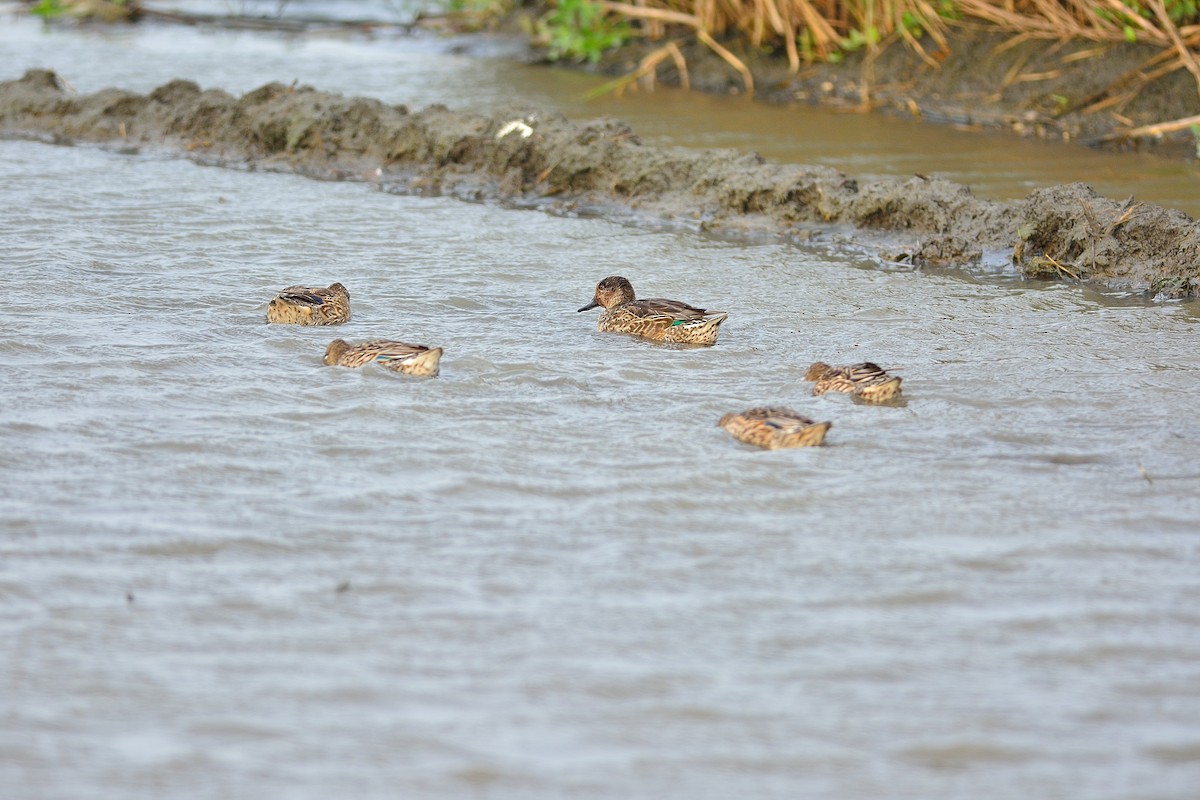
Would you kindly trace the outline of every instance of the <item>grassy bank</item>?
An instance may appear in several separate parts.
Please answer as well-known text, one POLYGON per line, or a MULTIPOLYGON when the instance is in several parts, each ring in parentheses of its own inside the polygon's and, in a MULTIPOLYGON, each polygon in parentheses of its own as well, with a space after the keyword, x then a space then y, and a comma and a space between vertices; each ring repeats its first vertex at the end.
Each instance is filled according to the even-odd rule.
POLYGON ((1197 59, 1200 43, 1200 0, 551 0, 538 25, 538 33, 550 48, 552 56, 595 60, 603 50, 637 37, 666 42, 680 35, 696 37, 741 71, 737 58, 718 42, 736 40, 756 48, 778 49, 785 53, 793 70, 818 60, 837 60, 854 50, 878 48, 900 40, 935 64, 948 44, 944 33, 953 23, 981 22, 1021 37, 1051 40, 1081 39, 1098 42, 1154 43, 1172 51, 1180 66, 1190 69, 1200 81, 1197 59))
MULTIPOLYGON (((869 63, 883 50, 894 45, 905 46, 934 69, 952 54, 949 32, 957 27, 983 27, 1009 35, 1005 46, 1031 41, 1094 43, 1096 48, 1071 51, 1069 64, 1104 55, 1110 45, 1124 43, 1149 45, 1152 53, 1108 92, 1099 92, 1091 112, 1116 106, 1158 79, 1183 70, 1190 72, 1200 95, 1200 0, 866 0, 553 0, 540 11, 533 33, 552 58, 595 62, 607 50, 642 39, 654 45, 618 84, 636 79, 653 81, 661 65, 673 66, 682 85, 689 85, 688 64, 682 49, 687 43, 700 42, 736 70, 745 92, 755 92, 754 76, 741 54, 769 52, 786 59, 791 74, 812 63, 840 61, 853 54, 869 63)), ((1200 117, 1166 120, 1128 134, 1147 135, 1183 129, 1200 123, 1200 117)))

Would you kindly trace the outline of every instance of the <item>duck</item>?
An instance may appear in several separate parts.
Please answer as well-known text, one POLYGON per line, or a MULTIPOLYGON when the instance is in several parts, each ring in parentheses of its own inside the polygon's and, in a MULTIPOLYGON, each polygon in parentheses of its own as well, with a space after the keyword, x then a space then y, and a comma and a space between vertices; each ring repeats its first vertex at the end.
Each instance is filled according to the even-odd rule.
POLYGON ((346 323, 351 317, 350 300, 349 293, 345 286, 338 281, 325 288, 298 286, 289 287, 281 291, 268 305, 266 315, 268 323, 308 325, 332 325, 346 323))
POLYGON ((891 400, 900 394, 902 378, 888 374, 884 369, 872 362, 864 362, 848 366, 834 367, 819 361, 812 364, 808 369, 805 376, 805 381, 816 381, 812 394, 818 396, 830 391, 849 393, 855 397, 869 403, 881 403, 891 400))
POLYGON ((597 284, 592 302, 577 310, 581 312, 598 307, 605 308, 598 320, 598 331, 624 333, 655 341, 703 345, 715 345, 720 325, 727 319, 727 312, 711 312, 679 301, 663 299, 636 299, 633 287, 629 280, 620 276, 608 276, 597 284))
POLYGON ((778 407, 759 407, 736 413, 727 413, 720 418, 718 425, 742 442, 769 450, 822 445, 827 431, 833 424, 828 421, 819 423, 788 408, 778 407))
POLYGON ((323 361, 326 365, 356 368, 374 363, 396 372, 422 377, 436 377, 439 373, 439 364, 443 349, 384 339, 369 341, 353 345, 342 339, 336 339, 327 346, 323 361))

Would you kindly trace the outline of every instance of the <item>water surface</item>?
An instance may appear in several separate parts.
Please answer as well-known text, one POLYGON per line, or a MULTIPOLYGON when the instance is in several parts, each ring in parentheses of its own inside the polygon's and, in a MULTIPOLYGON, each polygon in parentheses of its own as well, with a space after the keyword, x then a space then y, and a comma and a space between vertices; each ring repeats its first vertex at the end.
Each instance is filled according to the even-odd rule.
MULTIPOLYGON (((1012 277, 888 269, 850 249, 745 244, 428 198, 394 197, 363 186, 197 167, 182 160, 0 141, 0 255, 7 293, 0 336, 4 372, 0 424, 0 788, 20 798, 398 797, 583 798, 1192 798, 1200 781, 1200 566, 1196 303, 1156 303, 1012 277), (640 290, 731 312, 716 348, 674 349, 595 331, 595 314, 577 314, 601 276, 625 273, 640 290), (722 412, 778 402, 834 422, 825 448, 767 453, 741 446, 714 425, 722 412), (447 348, 435 381, 321 366, 323 348, 333 338, 396 337, 447 348), (869 358, 903 371, 907 402, 894 407, 863 407, 842 396, 811 397, 802 373, 814 358, 843 362, 869 358), (336 330, 266 326, 264 306, 279 287, 339 280, 351 287, 355 319, 336 330)), ((129 70, 128 82, 161 80, 129 70)))

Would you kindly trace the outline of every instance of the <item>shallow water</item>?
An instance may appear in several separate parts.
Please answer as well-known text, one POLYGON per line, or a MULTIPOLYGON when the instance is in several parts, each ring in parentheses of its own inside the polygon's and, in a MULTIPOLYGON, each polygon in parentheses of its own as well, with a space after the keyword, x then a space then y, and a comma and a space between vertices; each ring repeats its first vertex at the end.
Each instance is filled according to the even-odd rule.
POLYGON ((1197 304, 1157 304, 1014 278, 888 270, 850 251, 743 244, 429 198, 395 197, 361 186, 197 167, 180 160, 0 141, 0 245, 5 278, 0 470, 0 787, 16 798, 315 797, 1193 798, 1200 779, 1200 581, 1197 304), (595 313, 577 314, 600 276, 626 273, 645 294, 675 297, 731 312, 716 348, 674 349, 595 331, 595 313), (782 402, 834 423, 826 448, 767 453, 740 446, 713 424, 724 411, 782 402), (446 347, 442 377, 426 381, 320 365, 325 343, 387 335, 446 347), (810 398, 803 371, 812 359, 875 360, 903 371, 907 401, 898 407, 862 407, 841 396, 810 398), (266 326, 262 311, 279 287, 340 280, 351 288, 355 319, 336 330, 266 326))

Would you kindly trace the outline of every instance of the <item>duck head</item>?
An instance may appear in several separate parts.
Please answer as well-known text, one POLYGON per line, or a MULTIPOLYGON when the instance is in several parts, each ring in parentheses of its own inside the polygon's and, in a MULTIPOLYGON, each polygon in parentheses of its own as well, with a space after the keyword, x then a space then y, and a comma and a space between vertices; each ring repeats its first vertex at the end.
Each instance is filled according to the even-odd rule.
POLYGON ((808 369, 804 378, 807 381, 816 381, 822 379, 831 368, 828 364, 819 361, 812 364, 808 369))
POLYGON ((349 343, 344 340, 339 338, 330 343, 324 355, 324 365, 333 365, 337 364, 339 358, 350 349, 349 343))
POLYGON ((635 297, 634 290, 631 284, 626 278, 619 276, 608 276, 597 284, 592 302, 577 310, 581 312, 597 307, 610 308, 614 306, 633 301, 635 297))

